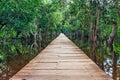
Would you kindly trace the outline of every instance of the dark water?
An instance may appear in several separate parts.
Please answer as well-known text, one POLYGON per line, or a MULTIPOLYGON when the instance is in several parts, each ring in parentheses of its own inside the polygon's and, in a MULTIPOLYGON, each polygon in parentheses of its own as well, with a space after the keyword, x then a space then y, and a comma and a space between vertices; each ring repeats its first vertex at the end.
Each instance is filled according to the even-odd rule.
POLYGON ((1 71, 0 80, 7 80, 11 77, 18 71, 26 64, 30 61, 28 60, 30 60, 36 55, 31 56, 30 54, 30 56, 28 55, 22 56, 24 55, 17 55, 15 56, 11 58, 11 57, 7 59, 7 62, 2 66, 1 71))
POLYGON ((30 38, 32 37, 30 37, 26 39, 5 39, 7 40, 0 39, 0 80, 8 80, 23 67, 32 59, 42 50, 54 39, 60 34, 58 33, 45 33, 41 35, 41 40, 37 39, 36 41, 36 45, 34 45, 34 37, 30 38))
POLYGON ((27 41, 23 40, 19 39, 21 40, 13 39, 15 40, 8 40, 4 42, 5 41, 1 42, 0 43, 0 80, 8 80, 23 67, 32 59, 43 49, 54 39, 59 35, 57 34, 46 34, 44 35, 43 33, 42 37, 43 37, 42 41, 41 39, 39 44, 39 41, 37 41, 37 45, 33 45, 34 41, 33 39, 28 39, 27 41), (53 36, 50 36, 51 35, 53 36))
POLYGON ((7 80, 11 77, 24 66, 26 65, 24 64, 26 64, 39 53, 40 50, 37 49, 33 47, 31 47, 32 43, 32 41, 30 45, 29 42, 25 43, 25 42, 20 40, 16 40, 16 41, 5 42, 4 44, 2 43, 1 42, 0 49, 0 80, 7 80))

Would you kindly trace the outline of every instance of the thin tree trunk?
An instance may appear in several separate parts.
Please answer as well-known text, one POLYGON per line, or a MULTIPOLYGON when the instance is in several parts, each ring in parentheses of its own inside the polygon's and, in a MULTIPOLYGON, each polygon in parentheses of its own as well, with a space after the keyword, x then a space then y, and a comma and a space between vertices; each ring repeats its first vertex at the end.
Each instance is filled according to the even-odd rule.
POLYGON ((93 34, 92 36, 93 30, 92 31, 93 25, 92 18, 91 16, 90 23, 90 32, 89 36, 90 42, 90 53, 89 51, 90 55, 91 59, 93 56, 92 50, 93 44, 93 34))
POLYGON ((34 48, 37 49, 37 33, 34 33, 34 48))
POLYGON ((83 48, 84 46, 84 32, 83 27, 84 29, 84 23, 82 26, 82 33, 81 37, 82 43, 81 47, 83 48))
POLYGON ((41 49, 41 38, 42 40, 41 34, 41 30, 38 30, 38 40, 39 52, 41 49))
POLYGON ((115 52, 113 46, 114 39, 117 32, 118 27, 117 23, 114 23, 113 25, 113 29, 109 37, 108 42, 109 52, 110 52, 112 56, 113 66, 113 79, 116 80, 117 78, 117 57, 115 52))
POLYGON ((99 17, 100 11, 99 9, 96 9, 96 23, 95 24, 97 25, 95 25, 94 38, 93 47, 94 59, 96 63, 97 59, 98 56, 96 52, 97 52, 96 48, 97 46, 97 42, 98 32, 99 20, 100 15, 99 17))
POLYGON ((102 36, 101 47, 102 51, 100 52, 102 52, 101 57, 102 55, 101 64, 102 64, 101 67, 103 71, 104 69, 104 63, 103 65, 104 59, 104 52, 105 54, 104 47, 104 40, 102 36))
MULTIPOLYGON (((99 20, 100 15, 99 17, 100 13, 100 10, 98 9, 97 8, 96 14, 97 18, 96 20, 96 24, 95 37, 95 49, 97 46, 97 44, 98 32, 99 20)), ((96 53, 96 63, 98 60, 98 53, 96 53)), ((96 48, 95 52, 97 50, 96 48)))

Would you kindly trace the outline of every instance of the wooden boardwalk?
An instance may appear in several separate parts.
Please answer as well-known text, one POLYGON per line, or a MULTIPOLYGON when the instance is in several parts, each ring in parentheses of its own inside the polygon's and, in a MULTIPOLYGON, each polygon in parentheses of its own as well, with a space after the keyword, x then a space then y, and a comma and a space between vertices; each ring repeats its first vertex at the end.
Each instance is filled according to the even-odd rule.
POLYGON ((85 55, 83 51, 82 51, 71 41, 63 34, 60 34, 57 38, 50 43, 41 53, 32 60, 24 67, 15 75, 9 80, 113 80, 103 72, 94 62, 85 55))

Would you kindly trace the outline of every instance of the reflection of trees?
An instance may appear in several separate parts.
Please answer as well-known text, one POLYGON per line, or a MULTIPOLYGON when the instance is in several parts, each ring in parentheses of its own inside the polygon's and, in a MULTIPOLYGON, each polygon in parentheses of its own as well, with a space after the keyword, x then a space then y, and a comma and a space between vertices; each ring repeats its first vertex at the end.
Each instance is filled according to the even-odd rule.
POLYGON ((39 42, 39 40, 36 34, 35 37, 36 35, 35 40, 33 40, 34 36, 30 38, 28 38, 28 42, 27 42, 22 39, 12 39, 12 40, 10 39, 4 43, 1 43, 0 45, 1 49, 0 47, 0 53, 1 51, 0 55, 2 55, 2 57, 0 57, 0 80, 4 78, 8 78, 7 79, 18 71, 26 64, 35 56, 37 55, 40 49, 42 50, 44 48, 48 45, 50 41, 54 39, 54 38, 58 35, 54 33, 52 34, 45 34, 47 33, 41 35, 43 36, 40 37, 44 37, 44 40, 41 40, 41 44, 40 42, 41 46, 39 47, 40 46, 33 47, 34 43, 36 46, 39 42), (52 35, 53 35, 52 37, 48 37, 48 36, 52 35))

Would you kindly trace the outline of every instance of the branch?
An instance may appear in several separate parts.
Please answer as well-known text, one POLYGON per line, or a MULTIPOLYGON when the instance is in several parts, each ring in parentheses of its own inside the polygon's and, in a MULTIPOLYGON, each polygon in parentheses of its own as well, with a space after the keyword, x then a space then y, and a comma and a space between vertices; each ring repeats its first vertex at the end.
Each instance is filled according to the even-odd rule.
POLYGON ((113 25, 113 29, 109 37, 108 42, 108 46, 111 54, 113 55, 114 52, 113 47, 113 43, 115 36, 117 32, 118 27, 117 23, 114 22, 113 25))

